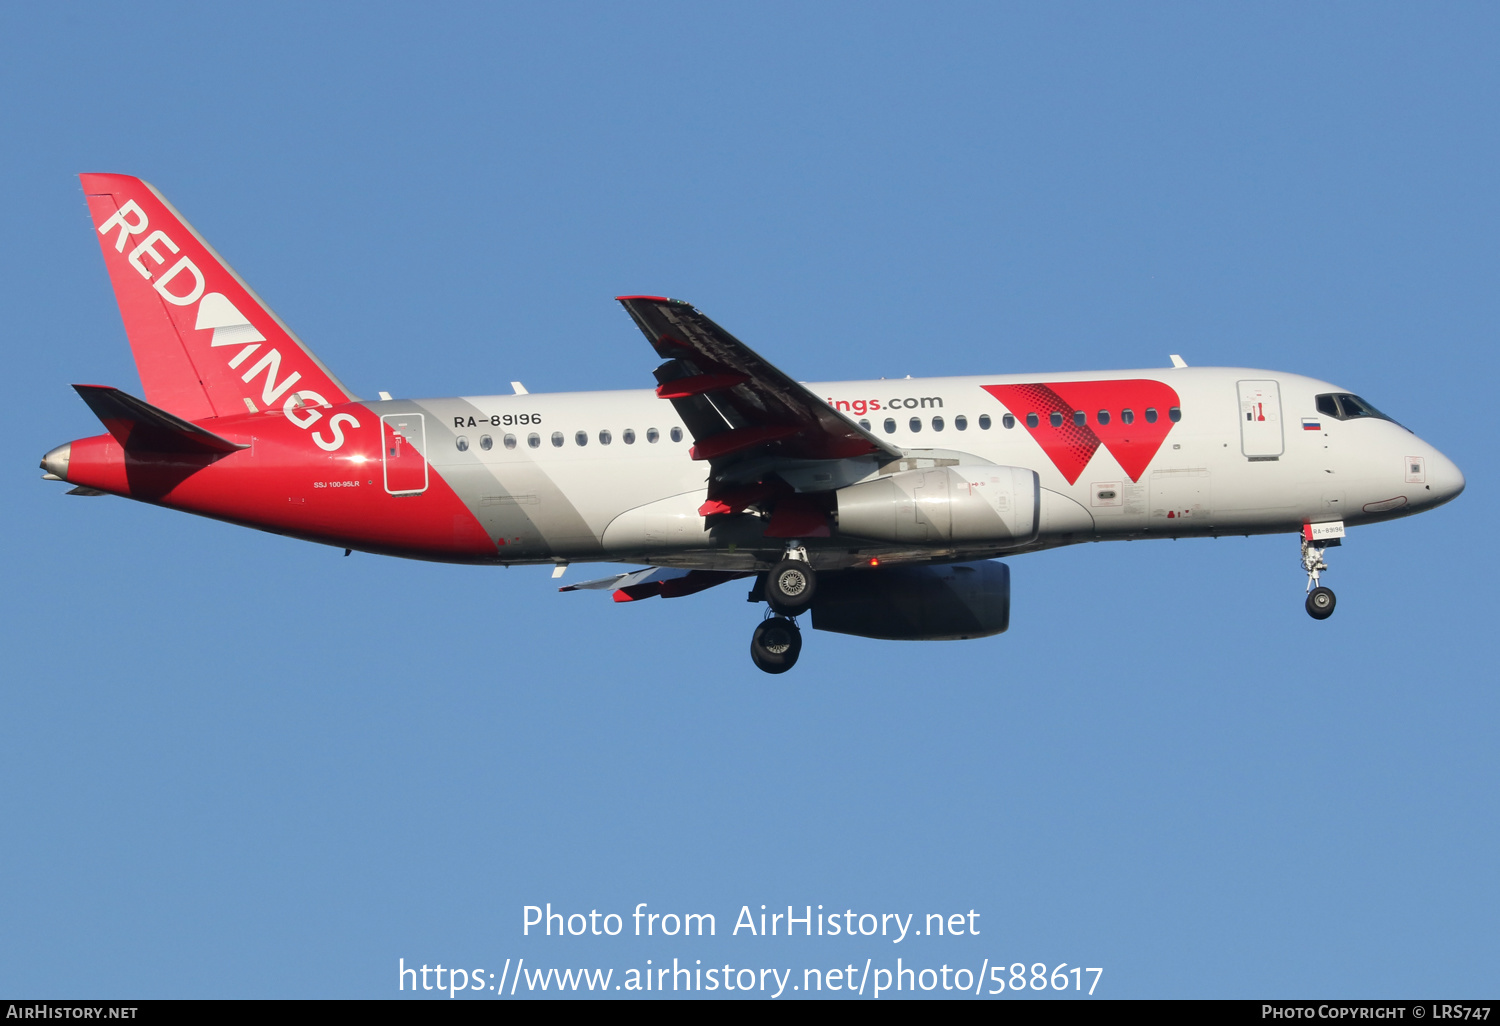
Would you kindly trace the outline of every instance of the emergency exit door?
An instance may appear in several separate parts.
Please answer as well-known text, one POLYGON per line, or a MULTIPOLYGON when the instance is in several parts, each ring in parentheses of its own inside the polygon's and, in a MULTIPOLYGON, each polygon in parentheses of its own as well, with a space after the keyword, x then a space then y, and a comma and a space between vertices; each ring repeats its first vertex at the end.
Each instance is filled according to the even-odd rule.
POLYGON ((1240 428, 1243 454, 1249 458, 1277 458, 1284 452, 1284 442, 1278 381, 1273 380, 1243 380, 1238 382, 1240 428))
POLYGON ((385 490, 392 495, 413 495, 423 493, 428 485, 428 464, 425 458, 425 426, 424 415, 420 413, 382 415, 383 461, 385 490))

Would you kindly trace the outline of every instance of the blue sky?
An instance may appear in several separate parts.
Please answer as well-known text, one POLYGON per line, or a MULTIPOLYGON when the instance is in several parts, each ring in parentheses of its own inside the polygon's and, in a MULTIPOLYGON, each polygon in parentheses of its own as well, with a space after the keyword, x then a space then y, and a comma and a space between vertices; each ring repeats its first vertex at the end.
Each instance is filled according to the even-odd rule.
POLYGON ((1500 14, 1492 5, 324 5, 262 4, 236 11, 192 5, 9 6, 0 17, 0 177, 7 203, 0 269, 10 414, 3 453, 0 731, 0 991, 15 996, 394 996, 398 965, 644 968, 646 959, 782 969, 860 964, 1102 966, 1105 997, 1468 996, 1494 990, 1499 889, 1494 650, 1494 340, 1500 326, 1496 119, 1500 14), (753 669, 744 650, 757 614, 738 587, 622 609, 595 595, 557 595, 546 570, 451 567, 356 556, 109 498, 81 500, 37 479, 43 451, 98 429, 70 382, 139 387, 75 174, 116 170, 152 180, 355 392, 417 396, 649 386, 653 355, 611 296, 638 291, 687 298, 800 380, 1164 366, 1168 358, 1306 372, 1357 391, 1438 446, 1468 474, 1468 492, 1438 512, 1356 531, 1332 561, 1339 612, 1324 624, 1306 617, 1293 538, 1093 545, 1014 559, 1011 631, 983 642, 902 644, 810 633, 797 671, 774 679, 753 669), (979 911, 980 936, 889 940, 728 936, 741 905, 906 913, 979 911), (716 914, 713 939, 522 937, 524 905, 716 914))

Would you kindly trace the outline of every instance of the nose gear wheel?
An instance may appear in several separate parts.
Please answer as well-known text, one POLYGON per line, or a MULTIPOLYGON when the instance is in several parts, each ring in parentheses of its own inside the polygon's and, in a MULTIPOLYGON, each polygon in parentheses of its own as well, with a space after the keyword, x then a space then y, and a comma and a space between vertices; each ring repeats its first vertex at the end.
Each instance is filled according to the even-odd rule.
POLYGON ((1331 616, 1335 609, 1336 599, 1332 590, 1326 587, 1319 586, 1309 593, 1305 603, 1308 614, 1315 619, 1322 620, 1331 616))

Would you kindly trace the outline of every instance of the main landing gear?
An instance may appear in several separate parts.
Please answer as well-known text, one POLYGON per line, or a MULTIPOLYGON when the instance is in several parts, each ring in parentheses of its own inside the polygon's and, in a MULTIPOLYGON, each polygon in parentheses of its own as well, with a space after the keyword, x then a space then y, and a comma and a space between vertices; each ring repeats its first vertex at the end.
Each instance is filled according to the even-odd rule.
POLYGON ((751 639, 751 658, 757 667, 766 673, 782 673, 792 668, 799 657, 802 645, 801 632, 794 618, 810 606, 816 591, 816 575, 808 559, 806 551, 796 540, 788 544, 785 555, 765 576, 760 592, 770 608, 766 618, 756 627, 751 639))
POLYGON ((772 615, 763 620, 754 631, 751 642, 751 657, 756 666, 764 672, 775 674, 783 673, 794 666, 800 654, 802 643, 801 633, 795 621, 787 617, 772 615))
POLYGON ((788 616, 794 616, 805 610, 812 602, 816 589, 816 576, 808 560, 805 548, 793 542, 788 548, 783 559, 774 566, 766 576, 763 594, 774 611, 788 616))
POLYGON ((1316 620, 1325 620, 1333 614, 1336 604, 1336 598, 1333 591, 1319 583, 1319 574, 1328 569, 1324 556, 1327 546, 1340 544, 1336 539, 1329 542, 1316 542, 1304 537, 1301 542, 1302 563, 1308 576, 1307 595, 1305 606, 1307 613, 1316 620))

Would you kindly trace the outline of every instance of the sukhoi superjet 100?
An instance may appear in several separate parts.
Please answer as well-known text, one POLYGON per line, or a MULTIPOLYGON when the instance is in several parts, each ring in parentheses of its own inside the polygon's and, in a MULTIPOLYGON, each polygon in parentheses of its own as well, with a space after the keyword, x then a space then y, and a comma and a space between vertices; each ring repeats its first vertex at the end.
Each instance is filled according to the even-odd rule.
POLYGON ((753 663, 771 674, 791 669, 801 651, 803 613, 813 628, 880 639, 943 640, 994 636, 1009 627, 1009 557, 1077 542, 1285 533, 1301 547, 1306 612, 1320 620, 1334 613, 1335 595, 1319 578, 1347 529, 1426 511, 1459 495, 1465 478, 1451 460, 1358 394, 1304 375, 1260 369, 1174 366, 1160 369, 800 383, 686 302, 652 295, 618 298, 654 352, 654 388, 532 395, 515 382, 510 394, 421 399, 355 397, 152 186, 129 175, 83 174, 83 191, 141 379, 142 397, 104 385, 74 385, 106 431, 53 448, 40 462, 47 478, 72 484, 70 495, 115 495, 340 548, 444 562, 505 566, 613 562, 633 569, 560 589, 605 592, 619 602, 680 597, 739 579, 762 610, 750 641, 753 663))

